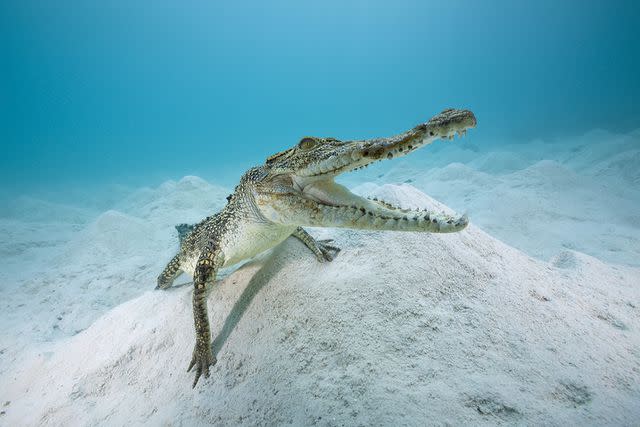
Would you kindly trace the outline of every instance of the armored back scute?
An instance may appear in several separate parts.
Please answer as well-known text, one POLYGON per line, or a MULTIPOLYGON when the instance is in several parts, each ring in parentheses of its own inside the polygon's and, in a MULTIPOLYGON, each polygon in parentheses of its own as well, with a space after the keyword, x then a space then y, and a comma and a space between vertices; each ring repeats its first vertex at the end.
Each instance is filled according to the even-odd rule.
POLYGON ((195 227, 194 225, 191 225, 184 223, 175 226, 176 230, 178 231, 178 235, 180 244, 182 244, 183 241, 188 234, 192 232, 195 227))

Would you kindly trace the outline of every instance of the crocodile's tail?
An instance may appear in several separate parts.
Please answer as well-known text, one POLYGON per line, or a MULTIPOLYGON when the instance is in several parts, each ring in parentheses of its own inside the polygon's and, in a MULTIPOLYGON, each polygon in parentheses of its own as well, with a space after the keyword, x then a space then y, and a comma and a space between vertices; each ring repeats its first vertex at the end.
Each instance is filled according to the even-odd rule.
POLYGON ((183 224, 179 224, 175 226, 176 230, 178 231, 178 235, 180 244, 182 244, 182 243, 186 236, 194 230, 195 226, 196 225, 192 225, 184 223, 183 224))

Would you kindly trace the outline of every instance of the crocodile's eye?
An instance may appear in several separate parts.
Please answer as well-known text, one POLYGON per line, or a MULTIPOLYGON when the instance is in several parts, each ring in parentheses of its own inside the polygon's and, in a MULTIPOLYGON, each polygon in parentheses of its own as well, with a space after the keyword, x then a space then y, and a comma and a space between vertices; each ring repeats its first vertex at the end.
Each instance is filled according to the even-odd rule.
POLYGON ((318 142, 315 138, 309 137, 303 137, 298 144, 298 147, 303 150, 308 150, 316 146, 318 142))

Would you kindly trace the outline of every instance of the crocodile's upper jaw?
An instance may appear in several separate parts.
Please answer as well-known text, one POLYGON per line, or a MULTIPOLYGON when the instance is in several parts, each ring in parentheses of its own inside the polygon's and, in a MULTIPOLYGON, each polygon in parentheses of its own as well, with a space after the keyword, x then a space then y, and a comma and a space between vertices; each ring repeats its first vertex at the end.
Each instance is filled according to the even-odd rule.
MULTIPOLYGON (((375 162, 396 157, 404 156, 438 139, 451 139, 457 134, 461 136, 465 134, 468 129, 476 126, 476 119, 471 111, 448 109, 435 116, 427 122, 419 125, 404 133, 387 138, 379 138, 361 141, 349 141, 345 142, 329 139, 330 150, 322 150, 323 147, 318 147, 313 154, 317 156, 315 160, 293 172, 295 176, 313 178, 334 176, 356 169, 367 166, 375 162)), ((315 138, 326 147, 328 143, 319 138, 315 138)))
POLYGON ((467 129, 475 127, 476 119, 471 111, 450 109, 444 111, 427 122, 399 135, 389 138, 382 138, 364 141, 352 141, 344 142, 333 139, 304 138, 298 146, 270 158, 267 162, 271 161, 275 173, 268 181, 272 188, 256 197, 258 207, 269 220, 286 224, 328 227, 341 227, 384 230, 411 231, 451 232, 463 229, 468 223, 466 216, 452 217, 425 211, 414 211, 395 207, 383 201, 366 199, 352 193, 345 187, 334 182, 334 178, 341 173, 365 167, 374 162, 405 155, 440 138, 452 139, 455 134, 464 135, 467 129))

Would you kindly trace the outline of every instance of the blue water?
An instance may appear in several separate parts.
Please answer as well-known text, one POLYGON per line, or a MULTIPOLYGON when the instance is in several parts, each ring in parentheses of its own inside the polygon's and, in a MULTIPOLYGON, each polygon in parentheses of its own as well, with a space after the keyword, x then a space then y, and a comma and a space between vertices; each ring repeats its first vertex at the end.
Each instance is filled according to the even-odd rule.
POLYGON ((388 1, 153 1, 57 1, 7 0, 0 5, 0 37, 4 53, 0 56, 1 178, 4 192, 24 192, 71 185, 114 183, 130 185, 147 184, 192 174, 223 181, 308 134, 352 139, 393 134, 415 125, 448 106, 471 108, 480 122, 473 136, 475 143, 524 142, 531 139, 579 134, 598 127, 622 133, 640 127, 640 32, 637 28, 640 9, 637 1, 388 1))

